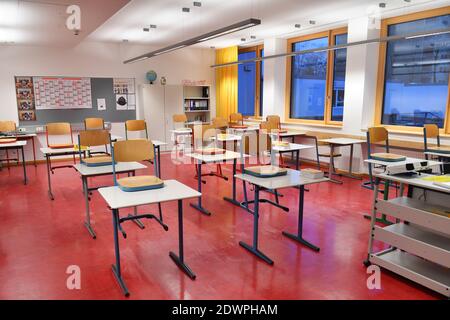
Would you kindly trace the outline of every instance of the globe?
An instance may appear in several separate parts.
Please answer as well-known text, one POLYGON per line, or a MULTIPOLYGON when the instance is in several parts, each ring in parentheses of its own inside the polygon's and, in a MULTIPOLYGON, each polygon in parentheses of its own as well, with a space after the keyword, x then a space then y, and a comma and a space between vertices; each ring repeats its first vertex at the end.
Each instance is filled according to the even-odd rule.
POLYGON ((157 75, 155 71, 151 70, 146 73, 146 79, 151 83, 152 83, 157 79, 157 75))

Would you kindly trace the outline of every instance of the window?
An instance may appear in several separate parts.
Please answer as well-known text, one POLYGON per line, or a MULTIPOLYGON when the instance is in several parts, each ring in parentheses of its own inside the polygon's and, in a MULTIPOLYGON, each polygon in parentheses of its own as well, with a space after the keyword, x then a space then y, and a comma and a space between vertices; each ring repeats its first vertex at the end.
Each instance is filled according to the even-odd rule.
MULTIPOLYGON (((260 116, 262 113, 262 98, 261 89, 263 85, 263 81, 262 62, 252 62, 248 63, 245 63, 238 65, 238 112, 246 116, 260 116)), ((256 46, 258 47, 245 48, 239 49, 238 60, 240 61, 252 59, 262 56, 263 50, 261 46, 256 46)))
MULTIPOLYGON (((437 124, 440 128, 444 129, 446 125, 446 118, 449 113, 449 96, 450 52, 450 34, 443 34, 424 37, 393 41, 381 46, 380 67, 383 72, 379 72, 379 89, 380 95, 377 100, 377 123, 389 126, 403 127, 407 130, 421 130, 424 124, 437 124)), ((393 36, 419 32, 424 32, 448 28, 450 24, 450 11, 447 6, 447 14, 442 14, 443 9, 433 10, 411 15, 383 20, 382 31, 383 35, 393 36)))
MULTIPOLYGON (((345 81, 346 57, 346 49, 339 49, 335 51, 330 51, 312 52, 294 56, 288 60, 288 88, 290 88, 287 105, 288 108, 289 120, 304 122, 315 122, 329 124, 338 124, 343 120, 345 81)), ((340 29, 288 40, 289 52, 308 50, 326 47, 336 44, 343 44, 347 43, 347 38, 346 29, 340 29)))

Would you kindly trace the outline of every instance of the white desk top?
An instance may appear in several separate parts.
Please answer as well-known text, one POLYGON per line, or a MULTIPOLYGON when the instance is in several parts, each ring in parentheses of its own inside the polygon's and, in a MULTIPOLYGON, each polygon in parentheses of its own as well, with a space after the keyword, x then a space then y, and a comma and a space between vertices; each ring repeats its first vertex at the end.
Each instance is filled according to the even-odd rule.
POLYGON ((162 141, 156 140, 151 140, 154 146, 159 147, 157 146, 162 146, 167 145, 167 143, 162 141))
POLYGON ((301 171, 291 169, 287 169, 288 171, 287 175, 269 178, 265 178, 257 177, 251 175, 245 174, 236 174, 235 176, 236 178, 259 186, 268 189, 279 189, 299 186, 319 183, 329 181, 328 178, 313 179, 302 176, 301 171))
POLYGON ((286 131, 288 132, 278 133, 268 133, 272 136, 288 137, 297 136, 302 136, 307 134, 305 132, 297 131, 286 131))
POLYGON ((255 131, 259 130, 259 127, 257 126, 250 126, 246 128, 229 128, 229 130, 235 132, 240 133, 244 133, 250 131, 255 131))
POLYGON ((373 159, 368 159, 364 160, 364 162, 385 167, 394 166, 396 166, 423 162, 428 160, 428 165, 430 166, 434 166, 441 165, 441 162, 429 160, 414 158, 407 157, 406 160, 402 161, 393 162, 377 160, 373 159))
POLYGON ((15 147, 21 147, 26 145, 28 143, 25 141, 16 141, 12 143, 0 143, 0 148, 15 147))
MULTIPOLYGON (((217 136, 217 141, 221 142, 236 141, 240 141, 242 140, 242 136, 240 135, 231 134, 227 134, 226 138, 221 137, 217 136)), ((211 137, 211 140, 216 140, 216 137, 211 137)))
MULTIPOLYGON (((55 155, 60 154, 71 153, 77 153, 80 151, 76 148, 61 148, 55 149, 47 147, 42 147, 44 148, 40 148, 40 150, 44 155, 51 154, 55 155)), ((90 149, 86 149, 84 150, 81 151, 87 151, 90 149)))
POLYGON ((450 194, 450 189, 438 186, 433 184, 433 181, 424 180, 421 178, 432 176, 434 176, 429 174, 423 174, 410 176, 400 175, 388 175, 384 173, 380 173, 378 174, 374 174, 375 176, 380 178, 384 180, 388 180, 415 186, 436 191, 438 191, 450 194))
MULTIPOLYGON (((90 167, 83 164, 76 164, 72 166, 83 176, 88 176, 103 175, 112 174, 113 170, 111 165, 90 167)), ((120 162, 116 164, 116 172, 118 173, 136 170, 143 169, 148 167, 138 162, 120 162)))
POLYGON ((359 139, 343 138, 332 138, 328 139, 323 139, 318 141, 336 145, 348 145, 365 143, 367 141, 359 139))
MULTIPOLYGON (((197 160, 202 162, 207 163, 221 162, 231 160, 238 159, 242 158, 240 153, 227 150, 226 152, 222 154, 208 155, 204 155, 196 153, 191 153, 185 154, 186 156, 197 160)), ((244 154, 243 156, 245 157, 249 157, 250 156, 244 154)))
POLYGON ((176 134, 188 134, 192 133, 192 129, 190 128, 180 128, 178 129, 173 129, 169 131, 176 134))
POLYGON ((443 153, 432 151, 427 151, 423 153, 427 155, 437 156, 441 157, 450 158, 450 154, 448 153, 443 153))
POLYGON ((272 150, 276 151, 277 152, 285 152, 301 150, 313 148, 315 147, 311 145, 298 144, 294 143, 289 143, 289 146, 283 147, 285 146, 272 146, 272 150))
POLYGON ((0 137, 5 138, 16 138, 14 137, 21 138, 28 138, 35 137, 38 135, 35 133, 18 133, 17 135, 13 135, 1 136, 0 137))
POLYGON ((111 208, 116 209, 132 207, 156 203, 200 197, 201 193, 175 180, 165 180, 163 188, 151 190, 134 192, 125 192, 116 186, 97 189, 99 192, 111 208))

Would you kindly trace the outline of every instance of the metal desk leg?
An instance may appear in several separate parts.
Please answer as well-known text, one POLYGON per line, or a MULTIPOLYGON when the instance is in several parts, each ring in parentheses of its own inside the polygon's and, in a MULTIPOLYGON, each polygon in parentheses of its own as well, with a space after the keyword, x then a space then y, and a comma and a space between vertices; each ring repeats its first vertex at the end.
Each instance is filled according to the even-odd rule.
POLYGON ((183 231, 183 205, 182 200, 178 200, 178 221, 179 227, 178 225, 179 237, 179 253, 178 257, 173 251, 169 252, 169 255, 176 265, 193 280, 197 277, 196 276, 193 272, 184 262, 184 254, 183 231))
POLYGON ((287 237, 300 243, 308 247, 317 252, 319 252, 320 248, 314 245, 307 241, 302 237, 303 225, 304 203, 304 193, 305 189, 303 185, 301 187, 300 185, 299 196, 299 202, 298 223, 298 228, 297 235, 293 234, 283 231, 282 234, 287 237))
POLYGON ((242 241, 239 242, 240 246, 241 246, 261 259, 270 265, 272 265, 275 263, 258 249, 258 231, 259 209, 259 197, 260 187, 257 185, 255 185, 255 193, 254 210, 253 214, 254 218, 253 233, 253 245, 251 246, 246 243, 242 241))
POLYGON ((117 209, 113 209, 112 211, 113 227, 114 237, 115 253, 115 257, 116 261, 114 265, 112 265, 112 271, 124 294, 127 298, 130 294, 126 286, 121 274, 120 258, 120 254, 119 243, 118 235, 119 221, 118 223, 119 217, 119 210, 117 209))
POLYGON ((234 159, 233 164, 232 184, 232 198, 226 197, 223 198, 224 200, 229 202, 235 205, 240 206, 241 206, 241 203, 236 200, 236 179, 235 177, 237 169, 237 159, 234 159))
MULTIPOLYGON (((140 221, 142 220, 136 219, 131 220, 141 229, 145 229, 145 225, 140 221)), ((137 210, 138 211, 137 207, 134 207, 134 216, 137 216, 138 214, 137 210)), ((133 171, 132 174, 132 176, 135 176, 135 171, 133 171)), ((129 214, 128 217, 133 217, 133 215, 131 214, 129 214)), ((130 175, 130 173, 127 174, 130 175)))
POLYGON ((27 178, 26 167, 24 151, 24 147, 23 146, 21 147, 22 161, 24 177, 24 185, 28 184, 27 183, 27 178))
POLYGON ((300 151, 298 149, 296 152, 296 161, 295 159, 296 163, 296 170, 299 170, 300 169, 299 156, 300 151))
POLYGON ((84 224, 92 238, 96 240, 96 235, 91 225, 90 215, 89 200, 89 196, 88 179, 86 176, 82 176, 83 191, 85 200, 85 204, 86 216, 84 224))
POLYGON ((47 167, 48 185, 48 194, 51 200, 54 200, 54 196, 52 192, 51 181, 51 168, 50 155, 46 154, 46 163, 47 167))
POLYGON ((157 151, 158 167, 158 177, 161 178, 161 160, 160 153, 161 155, 160 146, 157 147, 157 151))
POLYGON ((362 180, 362 177, 357 176, 353 175, 352 170, 353 162, 354 148, 354 144, 352 144, 350 145, 350 149, 349 166, 348 173, 343 173, 342 175, 347 177, 350 178, 358 180, 362 180))
MULTIPOLYGON (((202 196, 200 196, 199 198, 198 196, 197 204, 191 203, 190 202, 190 206, 198 210, 202 213, 209 216, 211 215, 211 212, 210 212, 202 206, 202 196)), ((198 191, 200 194, 202 191, 202 178, 201 180, 202 174, 202 164, 200 160, 197 165, 197 169, 198 191)))
POLYGON ((32 140, 33 158, 34 162, 34 166, 37 167, 36 157, 35 144, 35 137, 32 137, 31 140, 32 140))
POLYGON ((333 159, 334 151, 334 144, 330 144, 330 153, 329 166, 329 170, 328 177, 330 180, 330 182, 338 184, 343 184, 343 182, 335 179, 333 179, 334 170, 333 165, 334 157, 333 159))

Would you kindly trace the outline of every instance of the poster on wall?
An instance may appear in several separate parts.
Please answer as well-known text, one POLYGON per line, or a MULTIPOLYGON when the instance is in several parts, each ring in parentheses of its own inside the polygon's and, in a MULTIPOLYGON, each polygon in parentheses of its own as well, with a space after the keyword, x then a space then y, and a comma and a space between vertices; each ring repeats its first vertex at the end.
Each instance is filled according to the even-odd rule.
POLYGON ((116 110, 136 110, 135 83, 135 78, 113 78, 113 84, 114 92, 116 96, 116 110))
POLYGON ((15 79, 15 83, 17 104, 18 112, 20 121, 36 121, 35 103, 34 96, 34 92, 33 77, 16 76, 15 79))
POLYGON ((91 82, 90 78, 76 78, 54 77, 33 77, 33 81, 35 97, 35 106, 36 110, 67 109, 85 109, 92 108, 91 86, 91 82))

